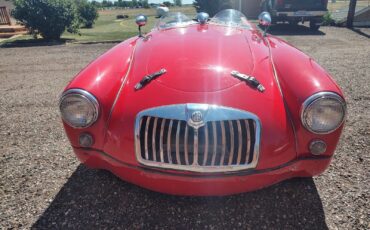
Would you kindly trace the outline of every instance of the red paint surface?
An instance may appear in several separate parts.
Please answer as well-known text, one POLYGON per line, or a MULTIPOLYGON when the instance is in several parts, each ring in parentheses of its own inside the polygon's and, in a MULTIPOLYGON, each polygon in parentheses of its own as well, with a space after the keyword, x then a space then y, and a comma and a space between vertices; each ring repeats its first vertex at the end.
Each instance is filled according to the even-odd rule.
MULTIPOLYGON (((77 76, 65 89, 82 88, 96 96, 101 106, 100 116, 97 122, 89 128, 76 130, 65 124, 65 128, 72 145, 78 147, 78 135, 83 132, 90 132, 95 138, 94 148, 106 153, 121 162, 134 166, 139 166, 135 156, 134 135, 134 126, 136 115, 142 110, 165 105, 189 103, 198 103, 213 104, 245 110, 258 116, 262 126, 259 161, 256 169, 261 170, 277 167, 303 156, 311 156, 308 149, 309 142, 314 139, 322 139, 328 143, 328 149, 325 155, 332 156, 340 136, 342 127, 332 134, 326 135, 316 135, 305 130, 300 121, 300 108, 305 99, 317 92, 330 91, 342 95, 339 88, 325 71, 306 55, 277 38, 270 37, 271 50, 257 29, 247 30, 232 29, 214 25, 192 25, 188 27, 152 32, 147 40, 133 38, 118 45, 92 63, 77 76), (256 77, 266 88, 265 92, 261 93, 230 75, 231 69, 256 77), (157 71, 164 67, 168 72, 152 82, 141 90, 135 91, 134 86, 146 75, 157 71), (272 59, 276 68, 277 78, 275 78, 272 59), (280 83, 283 95, 281 95, 277 79, 280 83)), ((190 177, 155 175, 155 179, 151 183, 152 176, 137 169, 118 166, 103 157, 87 157, 77 151, 80 159, 93 167, 105 168, 112 171, 123 179, 153 190, 175 194, 200 195, 219 195, 254 190, 294 176, 311 176, 322 172, 330 162, 319 163, 303 161, 295 165, 299 170, 286 169, 273 173, 245 176, 243 180, 227 177, 194 180, 190 177), (209 191, 203 187, 217 188, 220 192, 209 191)))

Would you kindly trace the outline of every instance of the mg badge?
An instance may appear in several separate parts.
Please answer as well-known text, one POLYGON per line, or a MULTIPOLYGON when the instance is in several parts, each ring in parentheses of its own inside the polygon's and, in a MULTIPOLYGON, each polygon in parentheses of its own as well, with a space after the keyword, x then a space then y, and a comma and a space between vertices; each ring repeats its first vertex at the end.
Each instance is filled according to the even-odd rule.
POLYGON ((207 114, 209 106, 210 105, 202 104, 187 104, 186 107, 186 112, 185 110, 186 116, 187 124, 196 130, 205 125, 205 122, 207 122, 207 114))
POLYGON ((203 116, 202 112, 198 111, 194 112, 193 112, 191 116, 191 120, 195 123, 198 123, 203 122, 203 116))

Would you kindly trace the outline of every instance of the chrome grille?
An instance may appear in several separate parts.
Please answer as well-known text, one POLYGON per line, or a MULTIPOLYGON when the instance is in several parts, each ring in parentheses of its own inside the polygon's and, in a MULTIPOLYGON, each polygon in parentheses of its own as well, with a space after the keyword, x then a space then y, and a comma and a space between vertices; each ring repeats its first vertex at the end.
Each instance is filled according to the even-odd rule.
MULTIPOLYGON (((165 111, 174 106, 161 107, 140 113, 137 119, 136 132, 136 154, 138 159, 142 164, 155 167, 166 168, 199 172, 214 172, 235 171, 256 167, 258 157, 259 135, 259 124, 258 119, 251 114, 243 111, 235 110, 223 107, 217 107, 207 108, 206 116, 206 120, 202 126, 194 128, 187 119, 186 110, 186 105, 175 105, 184 108, 183 112, 168 113, 165 111), (217 112, 221 113, 226 109, 236 113, 234 120, 231 112, 226 118, 231 118, 226 120, 218 120, 217 112), (163 113, 158 112, 162 110, 163 113)), ((190 104, 196 108, 196 104, 190 104)))

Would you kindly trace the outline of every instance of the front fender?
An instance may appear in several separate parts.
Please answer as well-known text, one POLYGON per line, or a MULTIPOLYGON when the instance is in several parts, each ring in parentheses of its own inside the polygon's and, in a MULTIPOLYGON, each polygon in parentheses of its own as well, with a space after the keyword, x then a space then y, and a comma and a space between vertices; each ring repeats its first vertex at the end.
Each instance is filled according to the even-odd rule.
POLYGON ((95 138, 93 148, 102 148, 106 131, 106 125, 109 119, 112 107, 119 92, 127 78, 127 73, 129 70, 133 53, 137 38, 131 38, 131 39, 124 41, 105 53, 97 59, 91 63, 84 69, 69 83, 65 89, 65 91, 71 89, 82 89, 87 91, 94 95, 98 101, 100 106, 99 118, 95 124, 85 129, 75 129, 64 123, 64 126, 72 146, 78 147, 78 136, 83 132, 104 134, 104 135, 96 135, 95 138))
POLYGON ((282 40, 274 37, 269 37, 272 58, 277 78, 279 82, 285 103, 291 115, 292 123, 293 121, 297 143, 297 153, 302 156, 309 155, 309 144, 311 140, 320 139, 326 142, 328 146, 327 151, 325 155, 333 155, 336 146, 342 131, 343 125, 333 133, 325 135, 314 134, 307 130, 302 124, 300 117, 300 112, 303 104, 306 99, 316 93, 325 91, 337 93, 339 95, 343 98, 342 92, 338 86, 327 72, 310 57, 282 40))

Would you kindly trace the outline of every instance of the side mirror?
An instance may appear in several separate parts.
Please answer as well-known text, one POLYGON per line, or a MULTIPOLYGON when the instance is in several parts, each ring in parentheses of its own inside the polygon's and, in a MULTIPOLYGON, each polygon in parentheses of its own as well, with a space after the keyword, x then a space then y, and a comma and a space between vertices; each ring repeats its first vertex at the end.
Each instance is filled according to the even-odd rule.
POLYGON ((201 12, 197 14, 197 21, 201 24, 206 24, 209 19, 209 14, 205 12, 201 12))
POLYGON ((139 32, 139 37, 143 37, 141 29, 141 27, 146 25, 147 21, 147 17, 144 15, 139 15, 137 16, 135 21, 138 26, 139 32))
POLYGON ((266 36, 267 31, 272 22, 272 20, 271 16, 269 12, 264 11, 264 12, 261 13, 258 18, 259 20, 259 25, 264 28, 264 36, 266 36))

